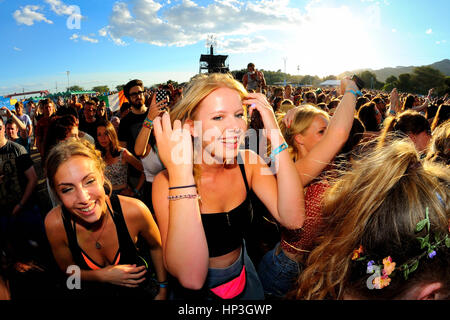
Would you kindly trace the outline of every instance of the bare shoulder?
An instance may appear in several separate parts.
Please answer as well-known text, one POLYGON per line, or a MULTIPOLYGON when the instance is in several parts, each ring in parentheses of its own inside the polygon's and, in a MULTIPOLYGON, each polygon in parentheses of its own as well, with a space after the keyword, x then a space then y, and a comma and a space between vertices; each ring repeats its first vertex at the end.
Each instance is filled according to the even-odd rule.
POLYGON ((46 228, 53 228, 58 226, 62 226, 63 221, 62 220, 62 211, 60 206, 58 206, 54 208, 46 215, 45 220, 45 224, 46 228))

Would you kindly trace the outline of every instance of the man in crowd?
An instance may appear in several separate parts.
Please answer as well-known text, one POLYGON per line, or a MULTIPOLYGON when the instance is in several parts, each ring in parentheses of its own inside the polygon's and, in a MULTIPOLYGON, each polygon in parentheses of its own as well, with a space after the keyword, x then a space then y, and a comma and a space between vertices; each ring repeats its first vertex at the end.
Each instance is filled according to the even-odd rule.
POLYGON ((87 100, 83 109, 81 109, 85 112, 83 112, 84 116, 80 118, 79 126, 79 130, 85 132, 91 136, 95 139, 97 135, 97 129, 98 123, 96 115, 97 109, 97 105, 95 101, 91 100, 87 100))
POLYGON ((49 125, 50 125, 51 119, 55 112, 54 102, 49 98, 42 101, 42 107, 43 117, 36 123, 35 133, 36 145, 40 153, 41 157, 44 157, 44 144, 49 125))
POLYGON ((244 86, 248 91, 253 90, 255 90, 255 92, 261 92, 262 89, 266 87, 266 83, 265 81, 264 74, 260 71, 255 69, 255 65, 253 63, 249 63, 247 67, 247 72, 243 77, 242 81, 244 86))
MULTIPOLYGON (((123 90, 125 96, 129 102, 131 107, 129 112, 120 120, 118 135, 119 142, 121 146, 128 149, 132 154, 136 156, 134 149, 136 139, 141 129, 143 123, 147 115, 148 109, 145 103, 146 99, 143 82, 141 80, 135 79, 126 84, 123 90)), ((132 166, 129 166, 129 182, 134 189, 138 184, 139 180, 141 177, 141 173, 132 166)))
POLYGON ((26 149, 29 154, 30 151, 30 144, 28 140, 29 139, 25 139, 20 136, 19 135, 19 130, 17 125, 14 121, 13 118, 9 118, 6 122, 5 124, 6 128, 6 133, 8 140, 15 142, 21 145, 26 149))
POLYGON ((5 134, 5 124, 0 116, 0 225, 0 241, 7 241, 12 238, 27 242, 33 246, 42 241, 45 233, 43 225, 43 220, 38 206, 35 191, 38 179, 32 159, 23 146, 6 139, 5 134))

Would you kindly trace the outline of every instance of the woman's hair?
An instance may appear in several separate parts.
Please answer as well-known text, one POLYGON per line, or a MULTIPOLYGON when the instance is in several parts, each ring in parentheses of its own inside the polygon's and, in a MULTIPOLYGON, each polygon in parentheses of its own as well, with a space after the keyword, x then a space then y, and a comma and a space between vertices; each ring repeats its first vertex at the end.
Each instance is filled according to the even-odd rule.
MULTIPOLYGON (((70 138, 59 143, 54 147, 50 151, 45 162, 45 173, 49 183, 50 187, 57 196, 54 183, 54 178, 59 167, 73 156, 82 156, 95 162, 95 166, 102 175, 105 169, 106 165, 101 155, 100 151, 96 149, 94 145, 87 141, 74 138, 70 138)), ((104 177, 106 191, 109 192, 113 189, 108 179, 104 177)))
POLYGON ((430 125, 426 118, 422 115, 416 111, 408 110, 401 113, 394 117, 391 116, 386 119, 383 124, 383 128, 378 141, 378 147, 382 146, 386 144, 388 140, 387 137, 396 138, 403 138, 405 135, 412 134, 416 135, 422 132, 430 132, 430 125))
POLYGON ((378 111, 375 103, 374 102, 370 102, 365 104, 359 109, 358 114, 358 118, 363 124, 367 132, 368 131, 375 132, 379 131, 379 125, 377 121, 376 112, 378 111))
MULTIPOLYGON (((103 119, 99 119, 98 123, 97 124, 97 130, 99 126, 100 127, 105 127, 106 131, 106 135, 109 137, 110 143, 110 152, 112 157, 116 157, 120 155, 120 146, 117 133, 113 125, 110 121, 103 119)), ((95 138, 96 143, 96 147, 100 150, 103 157, 106 155, 106 149, 101 146, 98 142, 97 135, 95 138)))
POLYGON ((422 256, 427 253, 427 248, 422 248, 417 238, 426 236, 427 228, 415 233, 417 224, 428 216, 430 224, 429 228, 430 242, 435 241, 434 237, 439 235, 441 239, 448 234, 449 222, 449 172, 446 168, 428 163, 421 163, 413 143, 406 139, 395 141, 383 148, 374 150, 368 156, 353 162, 352 170, 346 172, 327 190, 323 203, 323 213, 326 227, 318 241, 318 245, 309 255, 306 268, 298 278, 298 288, 292 294, 298 299, 343 299, 345 294, 365 299, 387 299, 400 298, 418 283, 443 282, 443 293, 448 295, 450 287, 450 274, 447 269, 450 264, 449 248, 437 248, 435 257, 431 259, 422 256), (369 290, 371 283, 366 269, 370 260, 379 265, 385 257, 391 257, 397 268, 390 277, 391 281, 388 286, 378 290, 369 290), (418 268, 405 280, 401 266, 415 259, 419 261, 418 268), (362 245, 366 261, 352 261, 353 252, 362 245))
POLYGON ((210 74, 199 74, 190 81, 182 99, 177 102, 170 110, 170 118, 173 124, 174 120, 179 120, 183 123, 187 120, 194 120, 198 109, 198 105, 211 93, 217 89, 222 88, 227 88, 235 90, 243 100, 248 94, 248 93, 241 83, 233 78, 232 74, 215 73, 210 74))
POLYGON ((409 109, 412 109, 414 105, 415 99, 416 98, 412 95, 408 95, 404 102, 402 109, 402 111, 405 111, 409 109))
POLYGON ((60 116, 55 116, 51 118, 51 121, 49 125, 44 144, 44 159, 49 152, 51 148, 57 144, 57 143, 66 139, 68 135, 74 127, 78 127, 79 123, 78 119, 72 114, 60 116))
POLYGON ((431 139, 429 150, 425 159, 435 162, 443 164, 449 166, 450 164, 450 120, 449 120, 439 126, 433 131, 432 140, 431 139))
POLYGON ((449 120, 450 110, 450 105, 446 104, 441 104, 438 109, 431 125, 431 130, 432 132, 441 124, 449 120))
POLYGON ((311 105, 306 104, 295 109, 295 114, 291 125, 289 128, 284 124, 283 119, 285 115, 284 113, 280 114, 278 118, 278 123, 281 131, 286 141, 289 146, 289 151, 292 157, 296 155, 298 151, 295 142, 295 136, 298 134, 304 134, 305 132, 310 126, 316 116, 322 116, 328 120, 329 116, 326 112, 316 107, 311 105))

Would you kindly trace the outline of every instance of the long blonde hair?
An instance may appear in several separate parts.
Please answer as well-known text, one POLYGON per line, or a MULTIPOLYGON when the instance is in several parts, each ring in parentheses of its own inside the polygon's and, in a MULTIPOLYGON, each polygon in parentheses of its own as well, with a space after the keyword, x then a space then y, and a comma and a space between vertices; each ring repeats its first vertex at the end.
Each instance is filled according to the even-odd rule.
POLYGON ((361 268, 351 259, 353 251, 362 245, 369 256, 381 259, 391 255, 393 261, 399 266, 426 249, 421 249, 417 237, 423 237, 425 233, 415 233, 416 224, 425 218, 425 213, 428 209, 432 233, 448 234, 449 220, 449 182, 450 172, 445 168, 429 163, 422 164, 412 142, 405 140, 396 140, 386 147, 373 150, 371 154, 354 162, 352 170, 345 172, 325 194, 323 215, 326 219, 326 227, 317 247, 309 255, 306 268, 298 279, 298 288, 291 294, 298 299, 343 299, 345 294, 350 293, 363 298, 380 299, 391 299, 398 296, 414 284, 426 278, 437 279, 443 282, 445 291, 450 289, 450 274, 448 270, 450 256, 448 248, 438 252, 436 259, 424 259, 408 281, 404 280, 401 273, 393 277, 389 286, 380 290, 369 290, 366 283, 368 276, 365 268, 361 268))

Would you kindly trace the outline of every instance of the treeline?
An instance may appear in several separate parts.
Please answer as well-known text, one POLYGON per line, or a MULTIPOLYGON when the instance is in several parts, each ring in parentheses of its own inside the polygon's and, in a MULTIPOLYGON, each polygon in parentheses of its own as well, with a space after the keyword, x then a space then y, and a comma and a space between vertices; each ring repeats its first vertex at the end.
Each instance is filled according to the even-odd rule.
MULTIPOLYGON (((364 71, 356 74, 364 81, 366 89, 370 89, 381 90, 389 92, 395 87, 401 92, 426 95, 429 89, 434 88, 437 95, 441 95, 450 94, 450 76, 446 76, 440 71, 428 66, 415 67, 413 72, 399 75, 398 78, 394 76, 388 77, 385 82, 379 81, 374 73, 370 71, 364 71)), ((302 76, 298 75, 292 75, 285 73, 280 70, 276 71, 270 71, 261 69, 264 73, 267 85, 274 85, 278 83, 283 83, 285 79, 287 83, 296 84, 317 86, 322 82, 328 80, 335 80, 351 74, 347 72, 337 76, 331 75, 321 78, 317 76, 306 75, 302 76)), ((247 69, 236 70, 231 72, 236 79, 241 80, 247 69)))

